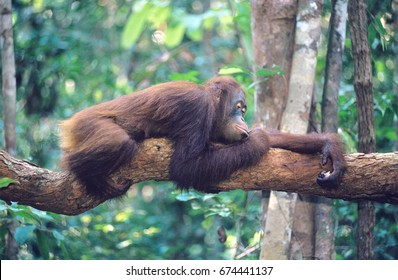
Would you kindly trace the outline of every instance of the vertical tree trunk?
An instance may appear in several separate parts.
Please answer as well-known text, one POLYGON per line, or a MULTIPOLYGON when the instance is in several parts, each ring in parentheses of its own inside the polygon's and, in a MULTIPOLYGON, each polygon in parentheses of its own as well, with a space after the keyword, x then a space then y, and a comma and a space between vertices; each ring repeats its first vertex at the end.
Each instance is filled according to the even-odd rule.
MULTIPOLYGON (((251 0, 252 28, 252 39, 254 62, 257 67, 254 71, 260 68, 272 68, 274 64, 280 66, 286 73, 282 76, 274 76, 265 81, 261 81, 259 77, 256 82, 262 82, 257 84, 255 95, 255 113, 254 118, 256 123, 261 123, 270 128, 279 128, 281 117, 286 103, 288 92, 288 84, 290 73, 293 51, 295 20, 297 5, 297 0, 280 1, 274 0, 251 0)), ((265 229, 266 219, 268 213, 270 192, 265 190, 262 194, 262 227, 264 230, 264 236, 261 248, 260 259, 273 259, 279 257, 268 255, 273 252, 279 255, 278 250, 267 251, 264 246, 269 237, 268 235, 272 231, 265 229)), ((284 237, 279 236, 275 242, 283 242, 284 237)), ((271 222, 277 227, 279 221, 271 222)), ((283 229, 276 229, 277 233, 283 231, 283 229)), ((285 233, 288 234, 290 240, 290 233, 285 233)), ((276 204, 275 207, 279 208, 276 204)))
POLYGON ((2 81, 3 103, 3 112, 5 149, 12 155, 15 156, 16 152, 16 93, 15 66, 14 55, 13 36, 12 25, 12 19, 11 0, 0 0, 1 24, 1 41, 2 49, 1 47, 2 65, 2 81))
MULTIPOLYGON (((322 109, 322 132, 329 132, 338 133, 338 98, 342 68, 342 58, 343 54, 346 29, 347 5, 347 0, 332 0, 332 10, 329 27, 329 31, 328 50, 326 59, 325 80, 323 92, 322 109)), ((332 200, 328 198, 318 197, 315 209, 315 259, 330 259, 334 258, 334 237, 332 213, 332 200)))
MULTIPOLYGON (((366 11, 366 0, 350 0, 348 6, 350 28, 352 44, 352 50, 354 61, 354 86, 357 98, 358 128, 358 139, 359 143, 358 148, 359 152, 370 153, 375 152, 376 148, 375 138, 374 123, 373 93, 372 70, 371 64, 370 49, 368 41, 368 25, 366 11)), ((375 220, 374 203, 367 201, 362 201, 358 203, 358 221, 357 244, 357 253, 359 259, 373 259, 374 255, 374 240, 373 231, 375 220)))
MULTIPOLYGON (((2 81, 3 103, 4 141, 6 150, 15 157, 16 153, 16 89, 15 68, 12 23, 12 9, 11 0, 0 0, 0 29, 1 39, 0 39, 2 63, 2 81)), ((18 255, 18 245, 13 237, 18 221, 11 219, 12 221, 8 226, 8 231, 5 237, 6 242, 5 247, 5 255, 10 259, 17 259, 18 255)))
MULTIPOLYGON (((288 92, 288 84, 290 73, 293 50, 294 39, 295 17, 297 9, 297 0, 282 1, 270 0, 251 0, 252 26, 252 39, 254 62, 257 67, 264 68, 272 68, 274 64, 280 66, 286 73, 282 76, 274 76, 265 81, 257 84, 255 95, 255 122, 264 124, 267 128, 279 128, 281 117, 286 103, 288 92)), ((262 227, 266 235, 265 226, 270 194, 267 190, 262 193, 262 207, 263 211, 262 220, 262 227)), ((263 243, 261 248, 260 259, 273 258, 272 256, 267 256, 263 243)), ((256 82, 261 82, 258 78, 256 82)), ((263 241, 267 238, 266 236, 263 241)))
POLYGON ((263 124, 269 128, 279 128, 281 117, 286 104, 288 93, 288 84, 290 73, 293 52, 295 19, 297 8, 297 0, 277 1, 279 0, 251 0, 252 26, 252 36, 254 63, 257 67, 264 68, 272 68, 274 64, 279 66, 286 71, 283 76, 274 76, 263 82, 258 84, 256 88, 255 101, 255 122, 263 124))
MULTIPOLYGON (((281 120, 281 129, 287 131, 297 133, 306 133, 308 128, 309 114, 314 83, 317 49, 320 36, 320 23, 322 7, 322 1, 314 1, 301 0, 298 5, 298 12, 296 17, 295 46, 289 83, 289 96, 287 104, 281 120)), ((260 258, 269 259, 287 259, 291 256, 289 252, 292 233, 293 220, 296 204, 297 195, 277 192, 272 192, 270 198, 266 224, 265 225, 264 236, 260 258)), ((297 230, 293 240, 297 243, 291 248, 298 248, 292 255, 299 255, 301 259, 312 255, 312 236, 311 225, 307 225, 297 230), (305 241, 302 237, 306 236, 305 241)), ((312 207, 307 204, 304 200, 299 202, 302 217, 312 213, 312 208, 308 213, 307 210, 312 207)), ((313 221, 311 216, 307 221, 308 222, 313 221)))
POLYGON ((292 235, 289 248, 289 259, 313 259, 314 245, 314 197, 310 195, 299 195, 297 198, 296 203, 293 214, 292 235))
POLYGON ((338 129, 338 104, 337 102, 340 85, 342 66, 342 58, 343 54, 346 29, 347 5, 347 0, 332 0, 332 10, 329 27, 329 31, 328 50, 326 60, 325 79, 323 91, 322 110, 322 132, 330 132, 337 133, 338 129))
POLYGON ((312 102, 312 97, 315 81, 315 74, 317 59, 317 54, 320 36, 320 28, 323 0, 314 1, 306 0, 300 0, 299 3, 296 21, 295 40, 295 47, 293 57, 291 75, 289 83, 289 94, 288 101, 281 120, 281 130, 293 133, 306 133, 308 129, 310 110, 312 102))
MULTIPOLYGON (((293 57, 291 75, 289 83, 289 96, 287 105, 282 117, 281 128, 282 130, 294 133, 307 133, 309 127, 310 113, 312 105, 312 101, 315 85, 315 73, 317 61, 317 56, 321 30, 321 21, 323 1, 321 0, 316 1, 300 0, 299 3, 296 21, 295 42, 295 48, 293 57)), ((290 243, 289 254, 289 259, 309 259, 313 258, 314 246, 314 231, 313 219, 314 211, 313 198, 302 194, 297 201, 294 211, 294 221, 292 227, 292 238, 290 243)))

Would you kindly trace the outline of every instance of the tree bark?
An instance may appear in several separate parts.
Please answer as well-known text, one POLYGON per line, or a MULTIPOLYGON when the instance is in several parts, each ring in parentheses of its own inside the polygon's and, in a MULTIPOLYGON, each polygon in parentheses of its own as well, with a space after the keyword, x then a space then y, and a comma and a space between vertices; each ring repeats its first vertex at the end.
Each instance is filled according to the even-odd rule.
POLYGON ((293 215, 296 204, 297 197, 297 193, 292 193, 271 191, 268 207, 269 208, 262 241, 262 249, 260 253, 260 259, 269 260, 285 260, 289 259, 290 242, 292 234, 292 228, 294 217, 293 215))
MULTIPOLYGON (((274 0, 251 0, 252 26, 252 38, 254 62, 258 67, 271 69, 275 65, 279 66, 286 72, 283 76, 277 75, 257 84, 255 98, 255 123, 261 123, 270 128, 278 129, 288 95, 288 84, 292 60, 294 41, 295 18, 297 10, 297 0, 280 1, 274 0)), ((258 81, 262 78, 257 78, 258 81)))
MULTIPOLYGON (((280 123, 283 111, 286 105, 288 94, 288 87, 292 60, 294 41, 295 20, 297 9, 297 0, 282 1, 270 0, 251 0, 252 28, 252 39, 254 63, 257 67, 252 70, 256 71, 259 68, 271 68, 275 65, 280 66, 285 72, 284 76, 280 75, 272 76, 265 80, 261 77, 256 78, 257 84, 255 91, 255 110, 254 119, 255 123, 264 125, 269 128, 279 128, 280 123)), ((270 196, 269 191, 262 191, 262 210, 261 227, 266 234, 272 232, 265 229, 268 213, 269 206, 270 196)), ((268 258, 264 252, 264 238, 260 254, 260 259, 268 258)), ((271 199, 275 199, 273 195, 271 199)), ((271 224, 276 225, 272 221, 271 224)))
MULTIPOLYGON (((354 60, 354 87, 357 99, 358 129, 358 149, 360 152, 369 153, 375 152, 376 149, 374 123, 373 92, 372 69, 371 64, 370 49, 368 41, 368 24, 366 10, 366 0, 350 0, 348 7, 349 18, 352 46, 352 52, 354 60)), ((374 241, 373 230, 375 223, 375 213, 373 203, 369 201, 360 201, 358 205, 358 219, 357 246, 358 259, 373 259, 374 255, 374 241)))
POLYGON ((16 154, 16 86, 15 71, 14 48, 13 40, 12 19, 11 0, 0 1, 0 12, 1 18, 0 22, 1 46, 2 68, 2 77, 3 107, 3 113, 5 149, 11 154, 15 156, 16 154))
MULTIPOLYGON (((347 0, 332 0, 332 9, 329 27, 329 33, 328 48, 326 60, 325 79, 323 91, 322 108, 322 132, 329 132, 338 133, 338 101, 343 60, 344 43, 346 36, 347 0)), ((317 197, 316 201, 314 218, 315 222, 315 244, 314 253, 315 259, 334 259, 334 228, 332 216, 333 208, 331 199, 323 197, 317 197)))
MULTIPOLYGON (((294 50, 290 75, 289 86, 288 101, 282 116, 280 127, 284 131, 296 133, 306 133, 308 128, 312 96, 315 82, 315 69, 317 58, 317 48, 319 43, 320 33, 320 26, 322 7, 322 1, 307 1, 298 1, 298 9, 296 17, 296 24, 294 44, 294 50)), ((265 232, 265 236, 263 240, 262 251, 260 257, 264 259, 275 259, 304 258, 312 255, 312 236, 311 225, 303 226, 298 228, 299 223, 293 224, 295 210, 300 212, 296 218, 302 218, 312 211, 307 209, 313 207, 307 203, 308 198, 305 198, 301 201, 296 202, 297 196, 296 194, 275 193, 270 195, 269 209, 267 217, 265 232), (295 224, 297 232, 293 232, 293 237, 291 232, 295 224)), ((312 217, 304 220, 310 223, 313 221, 312 217)))
POLYGON ((342 61, 346 31, 347 7, 347 0, 332 0, 332 11, 330 20, 329 31, 328 49, 326 58, 325 79, 323 91, 322 108, 322 132, 330 132, 337 133, 338 129, 338 103, 337 101, 339 92, 343 61, 342 61))
POLYGON ((288 101, 281 120, 281 130, 293 133, 306 133, 308 129, 310 110, 315 81, 315 72, 316 68, 318 47, 320 38, 320 31, 322 8, 322 0, 313 1, 301 0, 299 5, 296 22, 295 41, 295 46, 292 63, 291 75, 289 83, 289 94, 288 101))
POLYGON ((294 260, 306 260, 315 258, 314 257, 314 197, 310 195, 298 195, 295 204, 294 213, 293 211, 294 217, 292 225, 292 237, 290 242, 289 251, 289 259, 294 260))
MULTIPOLYGON (((3 102, 4 140, 5 148, 11 155, 16 155, 16 89, 15 66, 12 21, 12 7, 11 0, 2 0, 0 3, 0 35, 1 33, 0 43, 2 63, 2 82, 3 102)), ((5 237, 5 255, 10 259, 17 259, 19 247, 14 237, 15 232, 18 222, 10 217, 11 222, 7 226, 8 230, 5 237)))
MULTIPOLYGON (((215 187, 212 191, 228 191, 236 189, 251 190, 274 190, 315 195, 350 200, 358 200, 365 199, 388 203, 398 204, 398 152, 379 154, 365 154, 361 153, 345 155, 348 166, 348 170, 344 176, 342 184, 334 188, 323 188, 317 185, 315 181, 318 174, 323 170, 320 155, 304 155, 278 149, 272 149, 268 154, 264 156, 259 164, 236 172, 227 180, 215 187)), ((15 159, 7 153, 0 151, 0 178, 7 177, 18 181, 18 184, 12 184, 5 188, 0 189, 0 196, 1 200, 17 202, 24 205, 29 205, 38 209, 69 215, 76 215, 93 208, 107 200, 91 197, 83 186, 67 171, 60 171, 56 172, 41 168, 25 161, 15 159)), ((168 168, 173 149, 171 142, 165 139, 148 139, 141 144, 139 153, 131 162, 112 175, 112 180, 130 180, 134 183, 151 180, 160 181, 169 181, 168 168)))

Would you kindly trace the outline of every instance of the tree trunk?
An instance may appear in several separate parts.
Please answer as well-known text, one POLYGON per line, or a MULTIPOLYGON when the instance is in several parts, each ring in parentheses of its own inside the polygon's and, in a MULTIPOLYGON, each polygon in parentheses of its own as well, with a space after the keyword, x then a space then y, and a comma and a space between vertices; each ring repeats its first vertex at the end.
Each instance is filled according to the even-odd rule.
POLYGON ((313 91, 315 82, 315 74, 317 59, 317 54, 320 36, 320 29, 322 9, 322 0, 313 1, 301 0, 299 6, 296 20, 295 45, 292 64, 291 75, 289 83, 289 94, 288 101, 281 120, 281 130, 293 133, 306 133, 308 129, 309 118, 313 91))
MULTIPOLYGON (((338 133, 338 99, 343 60, 342 61, 346 31, 347 5, 347 0, 332 0, 332 10, 329 27, 329 31, 328 50, 326 59, 325 80, 323 92, 322 109, 322 132, 329 132, 338 133)), ((334 259, 334 237, 332 213, 332 200, 324 197, 317 197, 315 208, 315 249, 314 253, 315 259, 334 259)))
MULTIPOLYGON (((297 1, 293 0, 288 1, 264 0, 251 0, 252 28, 252 39, 254 62, 256 66, 253 70, 255 71, 259 68, 271 68, 275 65, 280 66, 286 73, 282 76, 274 76, 264 81, 261 77, 256 77, 257 83, 255 94, 255 112, 254 117, 255 123, 264 125, 269 128, 279 128, 281 117, 286 103, 288 92, 288 84, 290 73, 293 51, 294 39, 295 19, 297 7, 297 1)), ((261 227, 265 232, 265 227, 270 195, 269 191, 262 191, 262 210, 261 227)), ((261 247, 260 259, 266 258, 263 247, 261 247)))
MULTIPOLYGON (((281 120, 281 130, 294 133, 306 133, 308 128, 312 96, 315 82, 315 70, 317 58, 317 52, 320 36, 320 28, 322 9, 322 1, 304 1, 299 1, 296 20, 295 41, 295 47, 292 62, 291 74, 289 82, 289 95, 287 104, 281 120)), ((312 256, 313 248, 313 217, 308 217, 309 213, 313 213, 312 204, 307 202, 312 198, 305 197, 296 203, 297 195, 276 193, 270 197, 270 209, 268 212, 265 231, 264 246, 265 251, 263 255, 265 259, 282 259, 297 258, 302 259, 312 256), (271 205, 279 205, 279 208, 285 210, 281 211, 271 205), (299 219, 301 220, 293 224, 294 219, 299 219), (292 229, 294 230, 292 239, 290 238, 292 229), (277 255, 275 252, 284 253, 284 255, 277 255), (275 221, 279 221, 278 228, 275 221), (296 211, 298 216, 294 217, 296 211), (294 224, 297 227, 293 229, 294 224)))
POLYGON ((289 251, 289 259, 299 260, 306 259, 313 259, 314 245, 314 197, 310 195, 299 195, 297 199, 293 214, 294 214, 293 222, 292 227, 292 237, 290 242, 289 251))
POLYGON ((260 255, 260 259, 275 260, 284 260, 289 259, 289 254, 290 242, 292 233, 293 215, 297 197, 297 193, 277 192, 271 191, 268 208, 269 208, 265 225, 264 233, 260 255))
POLYGON ((323 197, 317 197, 314 212, 315 243, 314 254, 314 258, 318 260, 326 260, 335 259, 334 238, 334 234, 333 211, 333 200, 329 198, 323 197))
POLYGON ((5 149, 11 154, 15 156, 16 154, 16 88, 15 69, 14 50, 12 24, 12 19, 11 0, 5 0, 0 2, 1 23, 0 29, 1 41, 2 73, 3 108, 4 134, 5 149))
MULTIPOLYGON (((255 98, 255 123, 263 123, 266 127, 278 129, 283 111, 285 107, 288 94, 288 84, 290 73, 293 52, 294 36, 295 19, 297 8, 297 0, 280 1, 274 0, 251 0, 252 26, 252 35, 254 59, 254 64, 260 68, 271 68, 275 65, 280 66, 285 72, 284 76, 278 75, 271 77, 267 80, 257 84, 255 98)), ((257 78, 258 83, 261 78, 257 78)))
MULTIPOLYGON (((370 153, 374 152, 376 147, 375 140, 374 119, 373 96, 373 88, 370 49, 368 41, 368 25, 366 11, 366 0, 350 0, 348 8, 352 46, 352 50, 354 61, 354 86, 357 98, 358 130, 358 142, 359 140, 358 151, 366 153, 370 153)), ((373 202, 368 201, 361 201, 358 205, 358 219, 357 246, 358 259, 373 259, 374 253, 374 241, 373 230, 375 222, 375 215, 373 202)))
MULTIPOLYGON (((16 154, 16 87, 15 70, 14 49, 12 23, 12 9, 11 0, 2 0, 0 3, 0 28, 1 40, 2 74, 3 109, 4 137, 5 149, 11 154, 15 156, 16 154)), ((17 259, 18 253, 18 245, 13 237, 18 222, 10 217, 11 222, 8 226, 8 231, 5 237, 5 255, 10 259, 17 259)))
POLYGON ((343 61, 342 60, 346 31, 347 5, 347 0, 332 0, 332 10, 329 27, 329 31, 328 50, 326 60, 325 79, 323 91, 322 110, 322 132, 330 132, 337 133, 338 129, 338 103, 337 101, 339 92, 343 61))

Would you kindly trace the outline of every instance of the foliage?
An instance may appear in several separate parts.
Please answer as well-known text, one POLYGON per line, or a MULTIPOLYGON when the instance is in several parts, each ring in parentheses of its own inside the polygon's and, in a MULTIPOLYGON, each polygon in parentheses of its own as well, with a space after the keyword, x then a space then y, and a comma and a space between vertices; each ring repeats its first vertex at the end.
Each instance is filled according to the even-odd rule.
MULTIPOLYGON (((227 63, 242 65, 241 51, 234 35, 231 14, 227 1, 195 3, 189 0, 184 4, 168 1, 76 1, 36 1, 20 0, 13 2, 18 91, 18 145, 20 157, 28 159, 42 166, 56 169, 59 156, 57 145, 56 122, 83 108, 99 102, 113 98, 148 85, 169 80, 188 80, 202 82, 217 73, 219 67, 227 63)), ((239 192, 206 198, 194 193, 188 201, 182 202, 187 196, 173 192, 173 187, 152 183, 134 187, 124 200, 107 203, 87 213, 74 217, 57 216, 57 220, 38 223, 33 219, 27 219, 25 213, 37 210, 15 205, 9 210, 4 204, 1 228, 5 230, 10 218, 5 213, 12 213, 19 221, 17 232, 22 258, 63 259, 179 258, 231 258, 247 246, 254 246, 258 239, 258 196, 250 194, 250 201, 257 201, 252 205, 241 205, 249 199, 247 194, 239 192), (216 227, 222 223, 229 235, 226 246, 218 242, 216 227), (235 227, 238 222, 250 225, 248 231, 242 224, 238 234, 235 227), (239 250, 234 249, 235 243, 240 245, 239 250)), ((258 258, 255 252, 248 258, 258 258)))
POLYGON ((4 237, 7 229, 7 225, 11 223, 14 219, 17 220, 19 225, 16 229, 14 237, 16 241, 20 246, 20 258, 36 258, 47 259, 54 258, 54 255, 59 255, 66 259, 70 258, 65 248, 64 235, 60 233, 59 226, 62 220, 62 217, 54 213, 40 211, 26 206, 22 206, 15 203, 8 205, 4 202, 0 200, 0 225, 1 239, 0 246, 2 259, 7 258, 3 254, 5 241, 4 237))
MULTIPOLYGON (((172 80, 187 80, 202 82, 218 73, 234 75, 247 91, 249 104, 253 104, 253 73, 266 79, 274 75, 283 75, 283 70, 278 66, 268 69, 253 68, 251 64, 250 4, 248 0, 184 1, 103 0, 93 1, 14 0, 14 29, 18 93, 17 114, 18 152, 20 157, 52 169, 58 168, 59 153, 57 134, 57 122, 86 107, 156 83, 172 80)), ((229 259, 234 258, 257 259, 259 242, 261 235, 259 219, 261 214, 259 193, 238 191, 213 195, 205 195, 193 192, 184 193, 176 192, 171 184, 148 182, 133 187, 125 198, 109 202, 81 215, 70 217, 47 213, 16 204, 0 203, 0 251, 4 252, 4 237, 11 218, 19 221, 15 237, 20 247, 20 257, 24 259, 229 259), (226 229, 227 241, 223 244, 218 241, 217 230, 221 225, 226 229)), ((398 106, 394 89, 394 72, 396 65, 395 41, 391 20, 390 1, 371 0, 368 5, 371 22, 369 42, 372 48, 375 88, 375 115, 378 152, 391 151, 397 140, 397 124, 398 106)), ((344 56, 344 73, 339 100, 341 133, 350 151, 356 150, 356 104, 352 84, 353 70, 349 36, 344 56)), ((398 259, 398 238, 393 233, 397 231, 397 208, 390 205, 377 205, 376 256, 381 259, 398 259)), ((355 204, 336 200, 336 258, 345 259, 355 258, 355 229, 356 213, 355 204)), ((319 51, 317 79, 321 90, 327 40, 323 39, 319 51)), ((326 5, 324 15, 325 23, 330 15, 330 6, 326 5)), ((248 120, 252 120, 253 106, 249 105, 248 120)), ((8 185, 7 179, 0 179, 0 185, 8 185)), ((3 124, 0 120, 0 137, 3 124)))
POLYGON ((19 184, 19 182, 10 178, 4 177, 6 178, 0 178, 0 188, 5 188, 9 186, 9 185, 14 183, 15 184, 19 184))
MULTIPOLYGON (((230 259, 236 252, 235 245, 237 241, 234 237, 236 233, 235 229, 236 223, 242 223, 242 217, 249 211, 252 217, 258 216, 259 207, 256 207, 259 198, 253 193, 249 199, 257 201, 253 207, 245 203, 245 195, 241 192, 236 192, 228 195, 224 194, 219 196, 194 193, 173 193, 174 187, 169 184, 161 185, 141 184, 129 190, 128 197, 120 201, 101 206, 88 213, 69 218, 70 229, 64 231, 65 239, 70 249, 72 259, 99 259, 212 259, 225 258, 230 259), (216 233, 217 227, 223 223, 229 236, 225 245, 218 242, 216 233), (150 207, 156 202, 157 207, 150 207)), ((244 233, 238 245, 242 246, 249 246, 255 237, 244 233)), ((244 222, 255 228, 259 227, 258 221, 251 219, 244 222)))
MULTIPOLYGON (((369 43, 371 47, 375 99, 374 100, 376 136, 377 152, 389 152, 396 149, 398 141, 398 112, 397 108, 398 102, 396 88, 397 83, 396 78, 397 53, 398 39, 393 27, 392 14, 390 1, 382 1, 370 0, 368 4, 368 16, 370 20, 369 35, 369 43)), ((338 102, 339 106, 339 124, 340 132, 345 142, 348 152, 356 152, 357 143, 357 123, 356 119, 357 113, 354 88, 353 87, 353 62, 351 52, 351 41, 348 32, 345 46, 343 62, 344 63, 343 76, 338 102)), ((376 204, 375 249, 375 259, 398 259, 398 237, 391 233, 396 231, 398 207, 386 204, 384 205, 376 204)), ((336 259, 354 259, 356 255, 355 249, 357 212, 356 204, 343 201, 335 201, 335 215, 337 220, 335 229, 336 259)), ((322 65, 325 65, 325 56, 321 55, 318 59, 318 78, 322 77, 322 65)), ((324 46, 321 46, 320 54, 326 53, 324 46)))

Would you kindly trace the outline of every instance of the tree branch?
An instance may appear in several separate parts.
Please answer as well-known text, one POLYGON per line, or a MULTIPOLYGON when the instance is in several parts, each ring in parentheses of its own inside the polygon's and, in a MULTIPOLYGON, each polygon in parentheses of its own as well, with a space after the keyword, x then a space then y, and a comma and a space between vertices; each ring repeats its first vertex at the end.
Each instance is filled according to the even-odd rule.
MULTIPOLYGON (((365 199, 388 203, 398 204, 398 152, 379 154, 350 154, 345 156, 348 165, 348 169, 341 185, 335 188, 323 188, 317 185, 315 181, 318 174, 322 171, 320 155, 303 155, 284 150, 274 149, 267 154, 258 165, 236 172, 227 180, 219 184, 213 191, 227 191, 235 189, 252 190, 275 190, 323 196, 348 200, 354 200, 365 199)), ((31 163, 19 160, 0 150, 0 178, 7 177, 17 180, 20 184, 12 184, 5 188, 0 189, 0 198, 8 202, 12 201, 39 209, 67 215, 77 215, 95 207, 106 200, 90 196, 82 185, 67 171, 52 171, 41 168, 31 163)), ((139 154, 128 164, 112 175, 112 180, 130 180, 134 183, 151 180, 168 181, 168 166, 173 150, 171 142, 165 139, 148 139, 141 144, 139 154)))

